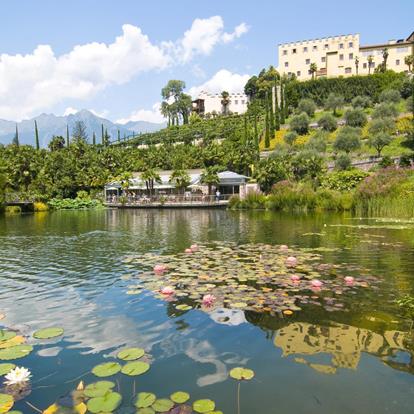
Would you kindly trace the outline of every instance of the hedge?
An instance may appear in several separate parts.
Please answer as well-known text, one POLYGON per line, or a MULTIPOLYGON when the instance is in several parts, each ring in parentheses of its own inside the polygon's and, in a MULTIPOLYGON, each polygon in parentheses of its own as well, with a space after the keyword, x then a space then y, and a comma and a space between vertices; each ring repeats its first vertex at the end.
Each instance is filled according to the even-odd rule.
POLYGON ((296 107, 301 99, 308 98, 313 100, 318 106, 322 106, 330 93, 334 93, 343 96, 346 102, 350 103, 355 96, 369 96, 373 102, 378 102, 379 96, 381 92, 387 89, 394 89, 401 90, 403 83, 406 78, 405 73, 398 73, 391 71, 387 72, 363 76, 355 76, 344 78, 324 78, 300 82, 296 81, 289 82, 286 86, 285 92, 287 100, 291 106, 296 107))

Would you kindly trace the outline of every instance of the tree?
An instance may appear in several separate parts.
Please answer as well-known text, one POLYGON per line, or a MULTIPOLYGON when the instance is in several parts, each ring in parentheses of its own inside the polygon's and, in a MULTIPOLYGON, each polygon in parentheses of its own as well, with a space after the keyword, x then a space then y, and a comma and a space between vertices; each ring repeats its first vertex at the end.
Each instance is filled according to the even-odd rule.
POLYGON ((357 56, 355 56, 355 60, 356 74, 357 76, 359 73, 359 57, 357 56))
POLYGON ((383 63, 383 65, 384 73, 387 69, 387 62, 389 55, 389 53, 388 48, 384 48, 382 51, 383 63))
POLYGON ((338 133, 335 142, 334 140, 333 148, 337 151, 343 151, 348 154, 353 151, 358 150, 361 146, 361 129, 348 126, 344 126, 338 133))
POLYGON ((306 149, 296 154, 292 161, 293 173, 296 179, 300 180, 305 178, 316 179, 324 172, 325 168, 325 161, 322 155, 316 151, 311 149, 306 149))
POLYGON ((365 109, 371 106, 371 101, 369 97, 365 96, 356 96, 356 97, 352 99, 352 105, 354 109, 360 108, 365 109))
POLYGON ((61 136, 53 136, 48 145, 49 150, 52 152, 60 150, 64 148, 65 146, 65 139, 61 136))
POLYGON ((15 129, 15 134, 12 141, 12 144, 16 146, 17 147, 21 146, 20 145, 19 140, 19 135, 17 123, 15 129))
POLYGON ((337 114, 337 110, 343 107, 344 103, 344 98, 341 96, 334 93, 330 93, 327 98, 325 102, 325 107, 327 110, 331 110, 333 111, 333 115, 336 116, 337 114))
POLYGON ((394 133, 395 129, 395 122, 392 118, 388 117, 383 117, 385 118, 377 118, 372 121, 369 127, 369 133, 372 135, 376 135, 382 133, 386 133, 390 134, 394 133))
POLYGON ((222 111, 224 115, 227 115, 228 111, 228 106, 230 103, 229 93, 226 91, 222 91, 221 96, 222 111))
POLYGON ((72 136, 75 141, 82 141, 86 143, 88 139, 87 130, 85 123, 82 121, 76 121, 72 129, 72 136))
POLYGON ((66 145, 68 148, 70 144, 69 129, 68 125, 67 124, 66 127, 66 145))
POLYGON ((301 113, 301 114, 293 116, 290 123, 290 129, 300 135, 304 135, 308 132, 309 128, 310 119, 306 113, 301 113))
POLYGON ((36 119, 34 122, 35 128, 35 146, 36 150, 39 150, 40 148, 39 136, 37 124, 37 123, 36 119))
POLYGON ((283 125, 285 124, 285 92, 284 81, 282 78, 280 81, 280 124, 283 125))
POLYGON ((372 114, 372 118, 374 119, 385 118, 396 118, 398 115, 398 111, 396 107, 391 103, 389 103, 383 102, 376 106, 372 114))
POLYGON ((105 135, 104 126, 105 125, 101 124, 101 143, 104 147, 105 145, 105 135))
POLYGON ((414 65, 414 54, 412 54, 410 55, 405 57, 404 62, 408 67, 408 71, 411 72, 412 68, 414 65))
POLYGON ((369 55, 367 59, 368 63, 368 71, 369 73, 368 72, 369 76, 371 73, 371 69, 374 59, 375 58, 371 55, 369 55))
POLYGON ((318 126, 324 130, 325 131, 332 132, 336 130, 337 128, 337 121, 335 117, 331 114, 330 113, 326 113, 319 118, 318 122, 318 126))
POLYGON ((265 147, 266 149, 270 147, 270 129, 269 110, 269 102, 268 95, 266 92, 265 113, 265 147))
POLYGON ((105 147, 109 146, 110 142, 110 138, 111 138, 106 128, 105 127, 104 135, 103 144, 105 147))
POLYGON ((335 169, 339 171, 343 171, 350 170, 352 167, 352 161, 349 155, 347 154, 342 153, 338 155, 335 161, 335 169))
POLYGON ((300 113, 305 112, 308 116, 312 118, 314 116, 316 109, 316 105, 312 99, 306 98, 304 98, 299 101, 297 112, 300 113))
POLYGON ((123 173, 116 177, 116 181, 120 182, 120 183, 122 190, 126 191, 129 189, 131 182, 131 178, 132 180, 133 176, 131 172, 123 172, 123 173))
POLYGON ((280 111, 278 99, 278 93, 277 82, 275 79, 274 88, 274 95, 275 113, 275 130, 278 131, 280 130, 280 111))
POLYGON ((161 178, 157 171, 153 168, 149 167, 146 167, 144 171, 141 173, 140 177, 143 182, 144 180, 147 190, 148 194, 151 196, 153 193, 155 183, 162 183, 161 178))
POLYGON ((292 146, 293 146, 295 141, 298 137, 298 134, 294 131, 288 131, 284 136, 284 140, 287 145, 292 146))
POLYGON ((247 82, 244 88, 244 89, 245 94, 250 98, 248 99, 252 100, 256 97, 258 90, 257 81, 258 83, 258 77, 256 76, 252 76, 247 82))
POLYGON ((218 174, 218 168, 215 166, 210 166, 206 168, 205 168, 202 173, 200 177, 200 183, 208 186, 208 194, 210 195, 212 192, 212 186, 217 186, 220 182, 220 180, 218 174))
POLYGON ((397 104, 399 103, 401 99, 401 95, 399 91, 394 89, 387 89, 380 93, 379 100, 381 102, 393 103, 397 104))
POLYGON ((184 81, 178 80, 170 80, 164 88, 163 87, 161 93, 163 100, 161 108, 161 113, 169 119, 169 125, 179 125, 179 119, 181 118, 184 124, 188 123, 189 115, 192 109, 192 102, 191 97, 183 92, 186 86, 184 81))
POLYGON ((389 145, 392 141, 393 139, 391 135, 386 132, 380 132, 376 134, 369 137, 368 143, 369 145, 377 150, 377 156, 380 157, 381 153, 385 146, 389 145))
POLYGON ((327 148, 328 137, 328 133, 327 132, 322 130, 318 130, 313 134, 311 136, 307 144, 306 143, 306 148, 312 150, 316 151, 321 154, 325 153, 327 148))
POLYGON ((309 71, 312 76, 312 79, 315 79, 316 74, 317 70, 317 66, 316 63, 312 63, 311 62, 309 71))
POLYGON ((94 147, 96 144, 96 136, 95 131, 93 131, 92 144, 94 147))
POLYGON ((120 142, 121 140, 120 135, 120 131, 118 128, 117 133, 117 141, 120 142))
POLYGON ((173 183, 178 190, 183 192, 183 194, 185 190, 191 183, 191 179, 189 175, 186 170, 180 169, 174 169, 170 177, 170 183, 173 183))
POLYGON ((362 111, 364 110, 357 108, 359 109, 351 109, 347 111, 346 110, 345 117, 346 125, 353 127, 363 127, 367 124, 368 120, 367 115, 362 111))
POLYGON ((260 160, 255 169, 253 176, 259 185, 261 189, 265 192, 269 192, 274 184, 280 181, 287 179, 289 175, 290 161, 289 156, 285 156, 276 154, 274 154, 267 158, 260 160))

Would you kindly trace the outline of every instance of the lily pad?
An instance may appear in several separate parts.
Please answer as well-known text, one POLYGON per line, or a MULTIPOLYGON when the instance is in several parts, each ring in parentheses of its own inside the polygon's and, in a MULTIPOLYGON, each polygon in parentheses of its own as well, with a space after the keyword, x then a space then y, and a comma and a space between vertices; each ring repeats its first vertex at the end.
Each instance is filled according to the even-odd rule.
POLYGON ((120 371, 121 370, 121 366, 119 363, 115 362, 106 362, 108 363, 103 363, 96 366, 92 369, 92 373, 98 377, 108 377, 114 375, 120 371))
POLYGON ((115 383, 114 383, 110 381, 98 381, 98 382, 91 384, 87 385, 84 391, 84 395, 88 397, 99 397, 103 396, 109 391, 113 388, 115 387, 115 383))
POLYGON ((177 310, 185 311, 190 310, 193 308, 190 305, 182 304, 178 305, 176 307, 177 310))
POLYGON ((179 391, 174 393, 170 396, 170 397, 172 401, 178 404, 182 404, 186 402, 190 399, 190 395, 186 392, 183 392, 179 391))
POLYGON ((151 407, 147 407, 145 408, 138 409, 137 414, 155 414, 154 408, 153 410, 151 407))
POLYGON ((156 400, 156 395, 152 393, 146 392, 140 392, 137 396, 135 403, 136 408, 146 408, 152 406, 156 400))
POLYGON ((238 368, 233 368, 230 372, 230 377, 231 377, 237 380, 251 380, 254 376, 254 372, 253 370, 241 367, 236 367, 238 368))
POLYGON ((16 367, 16 365, 11 363, 3 363, 5 364, 0 364, 0 376, 6 375, 7 374, 16 367))
POLYGON ((145 353, 144 349, 140 348, 126 348, 128 349, 121 350, 117 355, 118 358, 122 360, 129 361, 136 360, 142 357, 145 353))
POLYGON ((16 333, 12 331, 0 330, 0 342, 7 341, 15 337, 16 335, 16 333))
POLYGON ((50 339, 61 336, 64 332, 64 328, 54 327, 50 327, 52 328, 47 328, 36 331, 33 335, 34 338, 39 339, 50 339))
POLYGON ((1 414, 6 413, 10 411, 14 404, 14 400, 12 396, 7 394, 1 394, 0 392, 0 412, 1 414))
POLYGON ((173 408, 174 404, 171 400, 167 399, 157 399, 152 406, 152 407, 156 413, 157 412, 163 413, 167 412, 173 408))
POLYGON ((135 362, 130 362, 126 364, 126 365, 122 367, 121 372, 126 375, 133 376, 137 376, 143 374, 149 370, 150 366, 148 363, 140 361, 133 361, 135 362))
POLYGON ((28 355, 32 352, 33 348, 31 345, 16 345, 18 346, 9 347, 11 348, 0 349, 0 360, 13 360, 17 359, 22 358, 28 355))
POLYGON ((121 404, 122 398, 120 394, 115 392, 107 392, 104 396, 92 398, 87 402, 87 406, 88 410, 92 413, 109 413, 115 411, 119 406, 121 404))
POLYGON ((197 412, 198 413, 203 413, 201 414, 212 412, 215 408, 215 402, 211 400, 207 399, 200 399, 202 400, 198 400, 193 403, 193 410, 197 412))
POLYGON ((15 336, 9 340, 3 341, 0 342, 0 349, 8 348, 11 347, 25 343, 25 339, 24 337, 19 335, 20 336, 15 336))

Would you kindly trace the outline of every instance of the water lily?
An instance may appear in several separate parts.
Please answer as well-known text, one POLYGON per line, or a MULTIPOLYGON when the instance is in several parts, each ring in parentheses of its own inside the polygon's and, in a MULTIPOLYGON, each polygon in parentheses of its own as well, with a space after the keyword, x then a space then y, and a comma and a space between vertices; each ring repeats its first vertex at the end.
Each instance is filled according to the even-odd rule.
POLYGON ((285 263, 287 267, 296 267, 298 263, 297 259, 295 258, 297 257, 290 256, 286 259, 285 263))
POLYGON ((346 276, 344 279, 346 284, 351 285, 354 283, 354 277, 350 276, 346 276))
POLYGON ((194 252, 198 251, 199 248, 197 244, 192 244, 190 247, 190 249, 194 252))
POLYGON ((208 294, 203 296, 202 303, 204 306, 211 307, 214 303, 216 299, 216 297, 215 296, 211 294, 208 294))
POLYGON ((291 281, 294 282, 299 282, 300 280, 300 276, 298 275, 293 274, 295 275, 291 275, 291 281))
POLYGON ((15 385, 24 383, 28 382, 31 376, 31 372, 26 368, 22 367, 16 367, 8 373, 5 377, 6 379, 5 384, 8 385, 15 385))
POLYGON ((279 248, 280 250, 284 250, 282 251, 288 250, 288 246, 286 245, 280 245, 279 248))
POLYGON ((193 253, 192 249, 190 248, 186 248, 185 251, 185 253, 189 254, 193 253))
POLYGON ((311 283, 312 287, 317 288, 321 288, 323 284, 323 282, 317 279, 315 279, 311 281, 311 283))
POLYGON ((155 273, 161 274, 165 272, 167 269, 167 267, 163 264, 158 264, 156 265, 155 265, 153 269, 155 273))
POLYGON ((161 293, 164 295, 170 296, 168 295, 173 295, 175 292, 174 288, 171 286, 166 286, 161 289, 161 293))

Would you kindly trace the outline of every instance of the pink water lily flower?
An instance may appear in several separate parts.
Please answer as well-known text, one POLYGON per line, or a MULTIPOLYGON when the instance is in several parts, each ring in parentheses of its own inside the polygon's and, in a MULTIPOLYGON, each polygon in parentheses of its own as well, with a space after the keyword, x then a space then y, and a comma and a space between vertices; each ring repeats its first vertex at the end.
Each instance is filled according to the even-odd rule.
POLYGON ((315 279, 311 281, 311 283, 312 287, 317 288, 321 288, 323 284, 323 282, 317 279, 315 279))
POLYGON ((190 247, 190 249, 193 251, 191 252, 195 252, 199 250, 199 246, 196 244, 192 244, 190 247))
POLYGON ((281 250, 288 250, 288 246, 286 245, 280 245, 279 248, 281 250))
POLYGON ((344 278, 346 284, 351 285, 354 283, 354 277, 350 276, 348 276, 344 278))
POLYGON ((298 275, 294 275, 296 274, 293 275, 292 274, 290 278, 292 282, 299 282, 300 280, 300 276, 298 275))
POLYGON ((174 294, 175 292, 174 288, 171 286, 165 286, 167 287, 163 287, 160 292, 161 292, 161 294, 169 296, 174 294))
POLYGON ((192 249, 190 248, 186 248, 185 251, 185 253, 189 254, 193 253, 192 249))
POLYGON ((215 296, 211 294, 208 294, 203 296, 202 303, 203 305, 209 307, 213 305, 216 299, 216 297, 215 296))
POLYGON ((286 259, 285 263, 287 267, 296 267, 298 263, 297 259, 295 258, 297 257, 290 256, 286 259))
POLYGON ((160 274, 165 273, 167 269, 166 265, 162 264, 156 264, 153 269, 155 273, 160 274))

